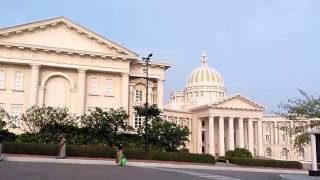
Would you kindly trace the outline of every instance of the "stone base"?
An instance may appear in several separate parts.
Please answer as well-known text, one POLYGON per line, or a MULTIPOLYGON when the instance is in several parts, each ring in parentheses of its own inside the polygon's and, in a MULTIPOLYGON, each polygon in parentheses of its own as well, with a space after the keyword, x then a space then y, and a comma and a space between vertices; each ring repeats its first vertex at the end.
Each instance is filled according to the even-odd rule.
POLYGON ((313 170, 309 170, 309 176, 320 176, 320 170, 315 171, 313 170))

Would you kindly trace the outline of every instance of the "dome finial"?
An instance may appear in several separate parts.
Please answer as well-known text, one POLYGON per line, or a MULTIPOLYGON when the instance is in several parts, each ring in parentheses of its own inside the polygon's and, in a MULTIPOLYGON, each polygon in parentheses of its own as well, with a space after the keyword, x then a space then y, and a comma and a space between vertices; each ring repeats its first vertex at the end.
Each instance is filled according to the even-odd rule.
POLYGON ((206 55, 205 51, 203 51, 201 59, 201 64, 203 65, 207 65, 208 59, 207 55, 206 55))

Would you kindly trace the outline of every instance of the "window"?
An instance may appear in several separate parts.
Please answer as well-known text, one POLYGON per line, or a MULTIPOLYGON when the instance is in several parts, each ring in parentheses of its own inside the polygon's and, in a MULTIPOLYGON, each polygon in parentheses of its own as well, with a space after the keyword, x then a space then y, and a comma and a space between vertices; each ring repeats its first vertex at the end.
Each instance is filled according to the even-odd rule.
POLYGON ((270 142, 270 135, 265 135, 265 140, 266 142, 270 142))
POLYGON ((21 110, 21 106, 19 105, 13 105, 11 109, 11 115, 13 119, 13 120, 17 120, 17 118, 19 118, 21 110))
POLYGON ((106 82, 106 95, 108 96, 112 96, 113 92, 112 85, 112 80, 111 79, 107 79, 106 82))
POLYGON ((4 89, 5 87, 5 72, 2 70, 0 70, 0 89, 4 89))
POLYGON ((300 148, 298 152, 299 161, 300 160, 304 160, 304 149, 302 148, 300 148))
POLYGON ((282 151, 282 158, 287 159, 288 157, 288 150, 285 148, 283 148, 282 151))
MULTIPOLYGON (((142 90, 136 90, 136 102, 142 102, 143 101, 143 97, 142 90)), ((174 97, 173 100, 174 102, 174 97)))
POLYGON ((267 148, 266 151, 266 155, 267 157, 271 157, 272 152, 271 149, 272 148, 267 148))
POLYGON ((137 128, 143 125, 143 122, 144 118, 140 116, 136 115, 135 118, 135 128, 137 128))
POLYGON ((23 72, 15 72, 15 76, 14 89, 17 90, 23 90, 23 72))
POLYGON ((205 148, 206 147, 202 146, 202 154, 206 153, 205 152, 205 148))
POLYGON ((202 142, 205 142, 205 131, 202 131, 202 136, 201 139, 202 137, 202 142))
POLYGON ((285 142, 286 140, 286 135, 284 134, 281 135, 282 139, 282 142, 285 142))
POLYGON ((97 82, 97 78, 92 78, 90 84, 90 93, 93 94, 98 94, 97 82))
POLYGON ((204 129, 205 125, 205 121, 201 121, 202 122, 202 126, 204 129))

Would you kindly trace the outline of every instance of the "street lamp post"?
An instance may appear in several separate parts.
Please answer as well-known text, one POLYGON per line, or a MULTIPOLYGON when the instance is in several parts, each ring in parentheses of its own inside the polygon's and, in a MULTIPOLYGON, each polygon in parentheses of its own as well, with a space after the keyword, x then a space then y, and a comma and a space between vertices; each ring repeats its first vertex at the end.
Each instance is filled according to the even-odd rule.
POLYGON ((153 54, 149 54, 148 57, 144 58, 146 57, 141 58, 145 61, 146 61, 146 100, 145 107, 146 109, 145 114, 146 112, 145 119, 145 151, 148 151, 148 142, 149 144, 148 139, 149 141, 148 132, 148 94, 149 96, 148 91, 149 85, 148 68, 150 60, 150 58, 151 58, 153 54))

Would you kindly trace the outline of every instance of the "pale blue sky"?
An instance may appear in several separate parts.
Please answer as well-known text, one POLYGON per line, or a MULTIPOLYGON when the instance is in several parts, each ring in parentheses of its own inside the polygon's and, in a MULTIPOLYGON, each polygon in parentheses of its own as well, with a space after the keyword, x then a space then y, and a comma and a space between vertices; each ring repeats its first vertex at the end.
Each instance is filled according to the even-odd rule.
POLYGON ((258 102, 266 107, 268 111, 277 110, 277 106, 280 102, 284 102, 289 98, 298 96, 298 87, 319 96, 320 87, 318 71, 320 64, 320 53, 319 49, 320 35, 320 0, 189 0, 92 0, 88 1, 74 0, 1 0, 0 11, 0 26, 6 26, 38 20, 62 15, 100 34, 121 44, 143 56, 150 52, 154 53, 154 58, 163 60, 174 65, 166 73, 165 91, 166 97, 169 92, 184 89, 186 82, 186 78, 190 72, 200 64, 200 55, 204 49, 209 57, 209 65, 215 68, 222 74, 229 94, 240 93, 258 102))

